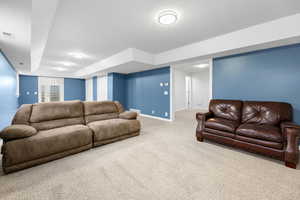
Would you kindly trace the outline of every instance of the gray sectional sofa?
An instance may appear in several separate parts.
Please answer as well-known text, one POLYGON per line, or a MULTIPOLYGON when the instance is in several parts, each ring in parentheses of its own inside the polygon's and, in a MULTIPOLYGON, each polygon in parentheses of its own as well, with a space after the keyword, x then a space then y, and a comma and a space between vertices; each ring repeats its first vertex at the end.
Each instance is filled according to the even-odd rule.
POLYGON ((124 111, 123 106, 118 102, 108 101, 96 102, 66 101, 64 102, 57 102, 30 104, 26 104, 21 106, 13 118, 12 125, 1 131, 0 136, 4 141, 1 151, 3 155, 2 162, 3 172, 8 173, 43 163, 85 150, 89 149, 93 147, 109 143, 130 137, 139 135, 141 126, 137 118, 137 113, 129 111, 124 111))

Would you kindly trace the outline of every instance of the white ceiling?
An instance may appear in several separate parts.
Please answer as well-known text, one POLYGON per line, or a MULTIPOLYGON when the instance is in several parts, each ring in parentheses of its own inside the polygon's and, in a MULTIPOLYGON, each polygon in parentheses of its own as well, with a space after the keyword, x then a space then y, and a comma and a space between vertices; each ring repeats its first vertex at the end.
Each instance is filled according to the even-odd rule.
MULTIPOLYGON (((33 6, 33 22, 47 17, 47 25, 44 29, 44 33, 47 33, 47 39, 44 38, 44 48, 40 48, 40 58, 33 58, 35 63, 40 63, 39 69, 33 73, 42 74, 72 76, 78 71, 83 72, 89 68, 94 68, 104 60, 130 48, 134 48, 152 54, 157 54, 214 37, 287 16, 300 13, 300 0, 294 0, 207 0, 153 0, 149 1, 135 0, 126 1, 122 0, 111 0, 107 1, 91 0, 57 0, 56 8, 52 7, 52 11, 44 12, 39 15, 35 15, 36 11, 44 10, 50 6, 45 3, 39 3, 39 5, 33 6), (176 24, 167 27, 159 24, 155 21, 155 17, 159 11, 164 9, 173 9, 179 12, 180 18, 176 24), (64 72, 59 72, 52 69, 55 67, 62 67, 61 61, 75 62, 76 66, 68 67, 68 71, 64 72), (76 51, 82 52, 88 55, 88 58, 82 59, 74 59, 67 53, 76 51)), ((141 64, 137 62, 126 62, 124 65, 115 67, 111 69, 123 72, 137 71, 141 64)), ((143 68, 152 68, 153 66, 144 64, 143 68)), ((3 0, 8 5, 13 0, 3 0)), ((37 0, 46 2, 51 0, 37 0)), ((36 45, 33 38, 33 46, 36 45)), ((24 0, 18 2, 22 4, 24 0)))
POLYGON ((23 70, 30 69, 30 36, 31 32, 30 28, 31 24, 31 17, 30 19, 31 11, 31 0, 1 0, 0 3, 0 48, 5 54, 8 58, 16 70, 23 70), (3 32, 7 32, 13 35, 10 37, 4 37, 3 32), (20 65, 21 62, 24 65, 20 65))

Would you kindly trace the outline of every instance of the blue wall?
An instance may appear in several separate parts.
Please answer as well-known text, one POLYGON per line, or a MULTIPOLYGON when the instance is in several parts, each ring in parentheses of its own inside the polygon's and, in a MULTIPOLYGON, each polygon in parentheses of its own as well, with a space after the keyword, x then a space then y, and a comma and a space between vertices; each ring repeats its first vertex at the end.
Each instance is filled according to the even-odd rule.
POLYGON ((85 96, 85 80, 83 79, 77 79, 69 78, 65 78, 64 81, 64 99, 65 101, 70 100, 78 100, 85 101, 86 97, 85 96))
POLYGON ((17 80, 16 73, 9 61, 6 58, 4 54, 0 51, 0 95, 1 93, 0 108, 1 112, 0 113, 0 130, 1 130, 5 127, 11 124, 11 121, 18 106, 18 99, 16 94, 17 84, 17 80))
POLYGON ((248 53, 232 56, 214 59, 213 64, 213 97, 221 99, 261 100, 272 101, 281 101, 291 103, 294 108, 294 120, 300 125, 300 44, 296 45, 286 46, 248 53))
POLYGON ((93 100, 96 101, 97 101, 97 77, 93 77, 92 81, 93 79, 93 100))
POLYGON ((20 92, 19 101, 19 105, 26 104, 30 104, 37 103, 38 101, 38 78, 37 76, 33 76, 21 75, 19 77, 19 94, 20 92))
POLYGON ((145 114, 160 117, 169 119, 170 117, 170 76, 170 66, 162 68, 151 70, 128 74, 126 76, 125 74, 111 73, 108 76, 108 96, 110 100, 117 100, 121 102, 127 109, 131 108, 141 110, 141 114, 145 114), (159 83, 168 83, 168 86, 161 87, 159 83), (168 91, 168 95, 164 95, 164 91, 168 91), (168 115, 164 116, 166 112, 168 115))
POLYGON ((109 73, 108 76, 108 98, 109 100, 118 101, 125 106, 126 106, 126 79, 127 75, 118 73, 109 73))

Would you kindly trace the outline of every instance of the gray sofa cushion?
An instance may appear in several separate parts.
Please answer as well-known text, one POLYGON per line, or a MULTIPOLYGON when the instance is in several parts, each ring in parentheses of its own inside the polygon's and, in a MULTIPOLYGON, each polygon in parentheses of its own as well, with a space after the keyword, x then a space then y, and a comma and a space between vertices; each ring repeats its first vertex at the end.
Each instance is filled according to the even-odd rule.
POLYGON ((5 156, 5 165, 8 166, 13 165, 32 160, 37 159, 72 149, 84 146, 92 143, 92 132, 87 126, 81 125, 76 125, 72 126, 67 126, 43 131, 39 131, 36 135, 27 138, 6 142, 4 146, 5 156))
POLYGON ((137 132, 140 130, 140 122, 137 120, 116 119, 109 119, 111 120, 96 121, 88 124, 88 128, 89 127, 93 130, 94 134, 94 142, 109 139, 128 134, 132 133, 137 132))

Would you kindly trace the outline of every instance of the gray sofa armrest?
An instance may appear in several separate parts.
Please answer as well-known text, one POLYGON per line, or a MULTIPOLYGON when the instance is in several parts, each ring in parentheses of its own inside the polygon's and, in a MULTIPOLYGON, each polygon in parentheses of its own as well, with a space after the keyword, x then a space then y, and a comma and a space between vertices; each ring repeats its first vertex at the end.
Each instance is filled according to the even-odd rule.
POLYGON ((120 113, 119 116, 121 119, 129 119, 127 120, 133 119, 137 119, 137 113, 133 111, 127 111, 120 113))
POLYGON ((37 130, 33 127, 28 125, 12 125, 3 129, 0 133, 0 138, 1 138, 5 141, 13 140, 23 138, 29 137, 34 135, 37 134, 37 130))

